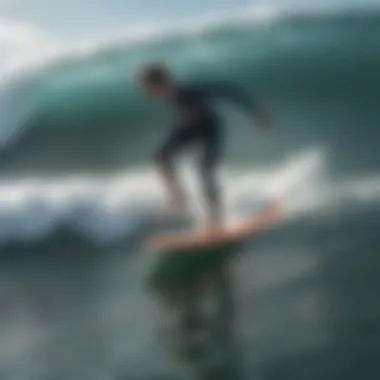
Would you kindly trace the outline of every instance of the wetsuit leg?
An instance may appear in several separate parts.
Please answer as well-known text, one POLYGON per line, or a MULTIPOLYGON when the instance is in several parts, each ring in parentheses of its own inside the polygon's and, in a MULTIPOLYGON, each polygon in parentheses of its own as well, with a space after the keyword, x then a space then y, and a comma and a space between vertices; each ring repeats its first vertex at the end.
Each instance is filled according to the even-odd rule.
POLYGON ((203 137, 204 152, 201 158, 200 168, 204 190, 204 194, 210 210, 210 215, 213 221, 220 221, 221 217, 221 193, 217 178, 216 171, 221 158, 221 134, 219 126, 213 126, 203 137))
POLYGON ((163 165, 173 174, 172 162, 175 155, 186 146, 195 141, 196 137, 194 131, 190 128, 184 128, 178 127, 173 129, 167 138, 157 152, 156 151, 155 159, 158 164, 163 165))
POLYGON ((221 221, 221 202, 220 191, 216 177, 216 171, 221 155, 221 133, 219 124, 213 120, 205 120, 204 122, 191 126, 175 128, 168 137, 156 154, 156 162, 165 169, 165 175, 171 178, 175 177, 174 169, 172 166, 174 157, 178 153, 185 147, 194 143, 200 143, 204 151, 201 157, 200 167, 202 182, 204 189, 204 194, 212 221, 221 221))

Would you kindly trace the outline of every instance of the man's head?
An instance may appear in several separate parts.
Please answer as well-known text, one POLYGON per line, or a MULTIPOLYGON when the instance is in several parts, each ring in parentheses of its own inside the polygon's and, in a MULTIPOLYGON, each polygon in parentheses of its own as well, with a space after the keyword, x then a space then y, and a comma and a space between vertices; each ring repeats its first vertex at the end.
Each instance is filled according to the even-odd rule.
POLYGON ((139 80, 142 87, 150 94, 155 97, 163 98, 167 98, 171 96, 174 87, 172 79, 170 74, 166 67, 160 64, 154 63, 155 64, 150 64, 144 67, 140 72, 139 80))

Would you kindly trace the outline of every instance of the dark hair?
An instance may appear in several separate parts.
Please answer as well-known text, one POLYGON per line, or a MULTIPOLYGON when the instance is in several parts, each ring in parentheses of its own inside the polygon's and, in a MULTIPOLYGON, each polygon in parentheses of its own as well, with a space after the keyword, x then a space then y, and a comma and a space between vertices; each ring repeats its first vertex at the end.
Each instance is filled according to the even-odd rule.
POLYGON ((140 74, 140 77, 143 81, 152 85, 161 85, 165 83, 169 80, 170 80, 170 74, 166 67, 162 65, 157 63, 153 63, 148 65, 143 68, 140 74))

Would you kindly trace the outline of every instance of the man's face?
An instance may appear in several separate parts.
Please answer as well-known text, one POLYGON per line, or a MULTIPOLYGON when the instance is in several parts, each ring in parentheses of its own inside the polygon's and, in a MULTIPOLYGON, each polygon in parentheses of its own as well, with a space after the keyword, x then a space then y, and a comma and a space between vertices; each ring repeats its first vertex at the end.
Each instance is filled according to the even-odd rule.
POLYGON ((143 80, 141 80, 140 84, 144 91, 145 91, 151 96, 155 98, 164 99, 168 98, 170 95, 169 86, 165 85, 166 84, 158 85, 154 85, 143 80))

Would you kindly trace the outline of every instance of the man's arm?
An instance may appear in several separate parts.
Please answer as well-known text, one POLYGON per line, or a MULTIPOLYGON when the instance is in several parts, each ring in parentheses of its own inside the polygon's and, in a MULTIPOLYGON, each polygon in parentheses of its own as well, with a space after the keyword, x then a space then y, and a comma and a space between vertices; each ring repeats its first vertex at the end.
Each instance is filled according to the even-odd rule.
POLYGON ((268 127, 272 125, 273 123, 271 116, 259 105, 257 101, 250 96, 242 89, 239 86, 223 82, 218 83, 207 83, 203 85, 203 89, 209 96, 214 97, 223 98, 227 100, 231 101, 238 105, 248 112, 263 126, 268 127))
POLYGON ((208 96, 216 98, 222 98, 232 102, 246 110, 251 113, 256 107, 256 101, 238 86, 230 83, 224 82, 218 82, 216 83, 212 82, 208 83, 208 82, 201 85, 205 93, 206 92, 208 96))

